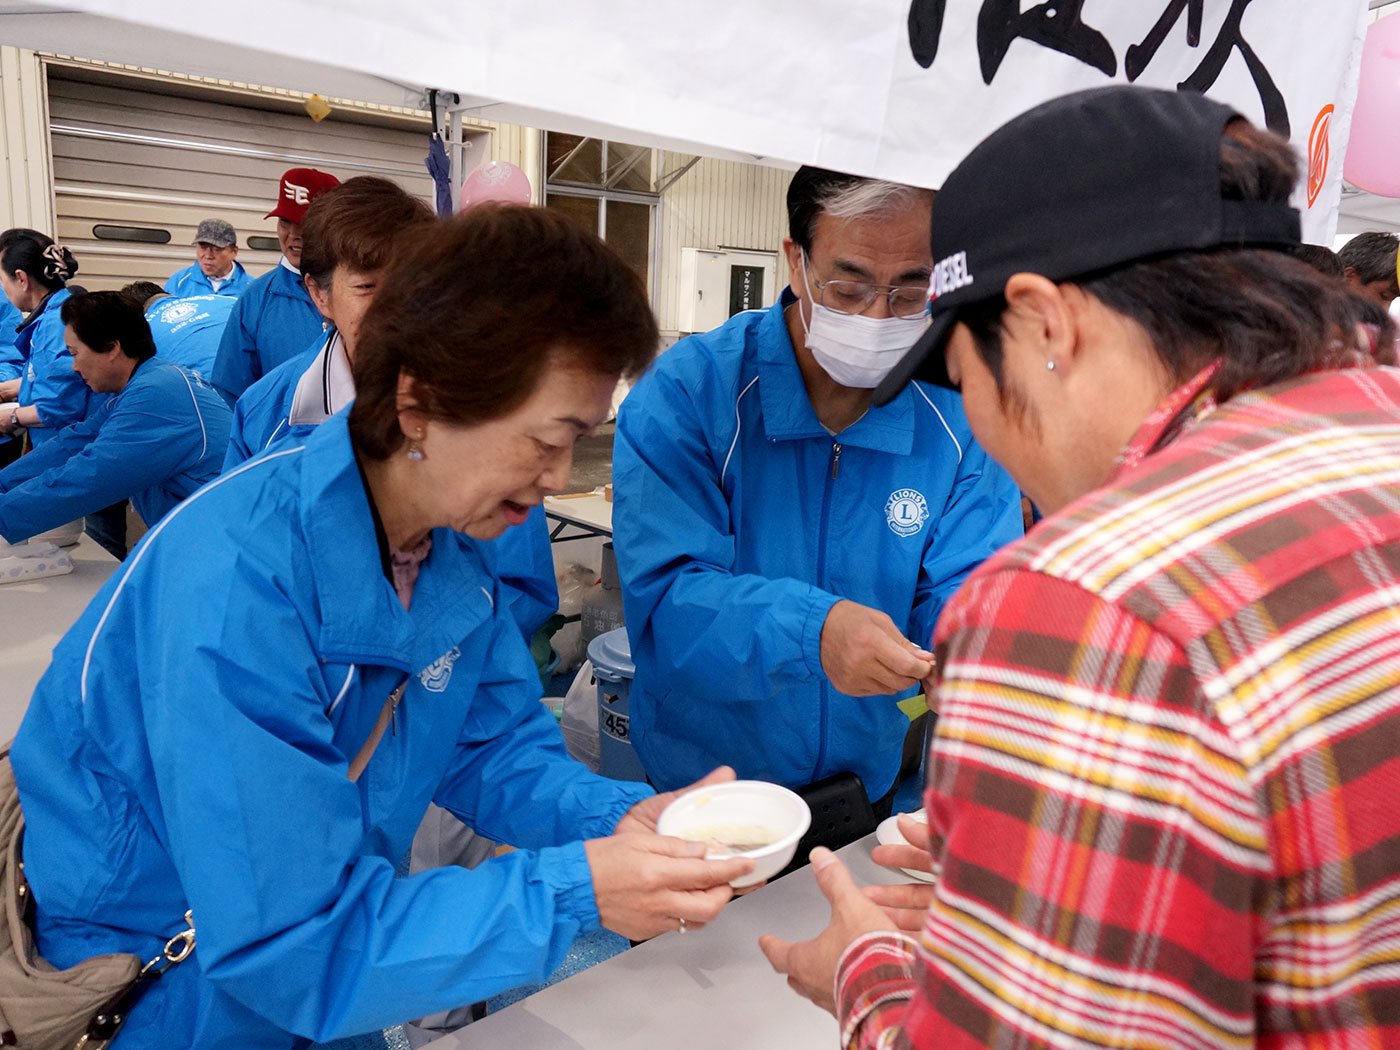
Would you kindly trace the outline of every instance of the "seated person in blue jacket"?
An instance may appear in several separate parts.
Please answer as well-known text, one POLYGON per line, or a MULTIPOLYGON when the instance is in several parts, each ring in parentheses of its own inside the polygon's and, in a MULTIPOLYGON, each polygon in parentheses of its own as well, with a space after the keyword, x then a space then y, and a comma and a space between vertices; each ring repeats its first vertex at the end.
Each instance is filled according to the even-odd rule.
POLYGON ((630 694, 631 737, 649 777, 659 787, 675 786, 722 761, 747 776, 798 787, 839 774, 856 774, 878 815, 889 813, 910 720, 896 705, 932 672, 931 633, 942 605, 975 566, 1022 531, 1018 490, 974 441, 956 393, 915 384, 883 408, 872 405, 872 389, 926 328, 931 192, 807 167, 795 174, 787 194, 791 236, 784 241, 791 286, 771 309, 739 313, 714 332, 685 339, 662 355, 621 405, 614 454, 614 535, 636 676, 630 694))
POLYGON ((21 378, 0 382, 0 434, 23 436, 27 428, 30 445, 37 448, 67 426, 86 417, 89 406, 89 389, 72 369, 59 312, 71 293, 66 286, 79 267, 70 250, 35 230, 16 228, 0 232, 0 285, 10 303, 26 315, 16 337, 16 348, 24 363, 21 378))
MULTIPOLYGON (((0 297, 0 384, 17 380, 23 376, 24 358, 16 344, 19 329, 23 322, 23 314, 6 298, 0 297)), ((8 434, 0 436, 0 469, 19 455, 22 449, 22 437, 8 434)))
POLYGON ((238 252, 237 235, 233 226, 225 220, 217 218, 206 218, 198 224, 194 240, 196 263, 176 271, 165 281, 164 292, 182 298, 211 295, 220 295, 238 298, 253 280, 242 265, 236 261, 238 252))
POLYGON ((644 784, 603 779, 568 757, 558 725, 539 699, 539 677, 477 544, 525 521, 528 510, 567 482, 575 439, 608 417, 615 382, 644 368, 659 342, 644 286, 626 262, 594 236, 547 209, 480 209, 426 229, 395 257, 362 324, 355 362, 356 402, 300 440, 277 447, 206 486, 156 525, 59 644, 10 753, 25 821, 24 852, 40 953, 60 968, 105 951, 150 956, 194 914, 194 954, 147 987, 118 1039, 121 1048, 291 1047, 367 1032, 546 977, 579 934, 602 926, 637 940, 714 918, 733 893, 727 882, 752 869, 749 859, 704 860, 704 845, 656 835, 655 820, 669 799, 644 784), (397 878, 394 869, 433 799, 488 836, 522 847, 470 870, 454 866, 397 878))
POLYGON ((301 281, 300 262, 302 242, 301 226, 310 203, 322 192, 340 183, 335 176, 314 169, 294 168, 282 174, 277 202, 265 218, 277 217, 276 231, 282 255, 277 267, 253 281, 240 296, 222 336, 211 381, 230 405, 257 379, 292 357, 302 352, 322 329, 321 317, 301 281))
POLYGON ((226 295, 195 295, 181 298, 170 295, 152 282, 134 282, 123 287, 122 292, 141 304, 160 357, 197 373, 209 381, 223 331, 238 300, 226 295))
MULTIPOLYGON (((72 370, 94 391, 94 407, 86 419, 59 432, 54 438, 0 472, 0 536, 15 543, 130 497, 145 524, 153 527, 171 508, 219 473, 231 414, 217 393, 197 376, 159 358, 139 304, 114 290, 70 296, 60 308, 72 370)), ((120 559, 126 555, 124 544, 110 552, 120 559)))

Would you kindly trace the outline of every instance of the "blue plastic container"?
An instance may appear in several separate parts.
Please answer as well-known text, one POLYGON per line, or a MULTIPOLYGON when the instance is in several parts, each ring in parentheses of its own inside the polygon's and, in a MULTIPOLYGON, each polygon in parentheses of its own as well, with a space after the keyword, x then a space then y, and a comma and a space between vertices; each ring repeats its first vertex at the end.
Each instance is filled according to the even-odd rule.
POLYGON ((631 685, 636 670, 630 655, 630 646, 625 627, 598 635, 588 645, 588 656, 593 665, 598 697, 600 749, 600 773, 615 779, 644 781, 646 777, 643 767, 631 743, 629 706, 631 685))

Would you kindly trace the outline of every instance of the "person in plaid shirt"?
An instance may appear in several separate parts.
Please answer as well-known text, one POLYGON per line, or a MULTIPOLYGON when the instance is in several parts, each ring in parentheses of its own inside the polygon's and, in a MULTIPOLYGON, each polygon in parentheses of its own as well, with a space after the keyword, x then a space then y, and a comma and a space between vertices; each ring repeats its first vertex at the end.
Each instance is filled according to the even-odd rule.
MULTIPOLYGON (((837 1014, 844 1047, 1077 1047, 1175 1048, 1400 1046, 1400 402, 1400 370, 1377 366, 1369 349, 1394 344, 1394 327, 1379 309, 1292 257, 1300 225, 1288 202, 1298 163, 1284 141, 1200 95, 1115 86, 1053 100, 997 130, 950 175, 934 204, 931 326, 876 398, 915 377, 960 388, 973 433, 1048 516, 1029 535, 979 567, 943 612, 935 637, 940 713, 925 797, 933 885, 857 889, 834 855, 814 850, 813 869, 832 906, 831 926, 808 943, 759 942, 791 986, 837 1014)), ((912 866, 911 851, 883 846, 876 859, 912 866)))

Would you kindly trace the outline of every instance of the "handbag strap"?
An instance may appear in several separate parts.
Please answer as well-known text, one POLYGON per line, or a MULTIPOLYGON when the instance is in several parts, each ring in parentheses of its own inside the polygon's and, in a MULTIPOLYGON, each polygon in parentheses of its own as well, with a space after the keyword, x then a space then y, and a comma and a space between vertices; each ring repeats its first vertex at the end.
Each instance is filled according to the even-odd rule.
POLYGON ((401 700, 409 680, 405 679, 389 696, 382 707, 373 729, 359 751, 351 762, 346 777, 352 782, 357 782, 381 740, 385 731, 395 720, 397 706, 401 700))
POLYGON ((188 927, 168 940, 160 953, 145 964, 134 980, 106 1005, 97 1011, 89 1022, 86 1032, 75 1045, 74 1050, 103 1050, 119 1033, 130 1013, 153 983, 167 971, 189 957, 196 945, 196 932, 191 911, 187 910, 183 918, 188 927))

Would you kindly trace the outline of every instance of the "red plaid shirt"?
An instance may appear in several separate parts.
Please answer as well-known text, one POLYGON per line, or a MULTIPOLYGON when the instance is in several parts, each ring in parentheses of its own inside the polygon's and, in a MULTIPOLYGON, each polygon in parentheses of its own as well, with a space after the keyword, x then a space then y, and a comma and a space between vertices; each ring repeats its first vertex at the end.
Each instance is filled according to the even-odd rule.
POLYGON ((1193 1050, 1259 1046, 1320 1049, 1400 1045, 1400 369, 1360 368, 1317 374, 1237 397, 1219 408, 1190 383, 1172 410, 1153 415, 1121 459, 1117 476, 984 564, 948 605, 937 629, 940 713, 925 799, 941 878, 920 939, 872 934, 848 948, 835 985, 844 1046, 921 1048, 1090 1046, 1193 1050))

